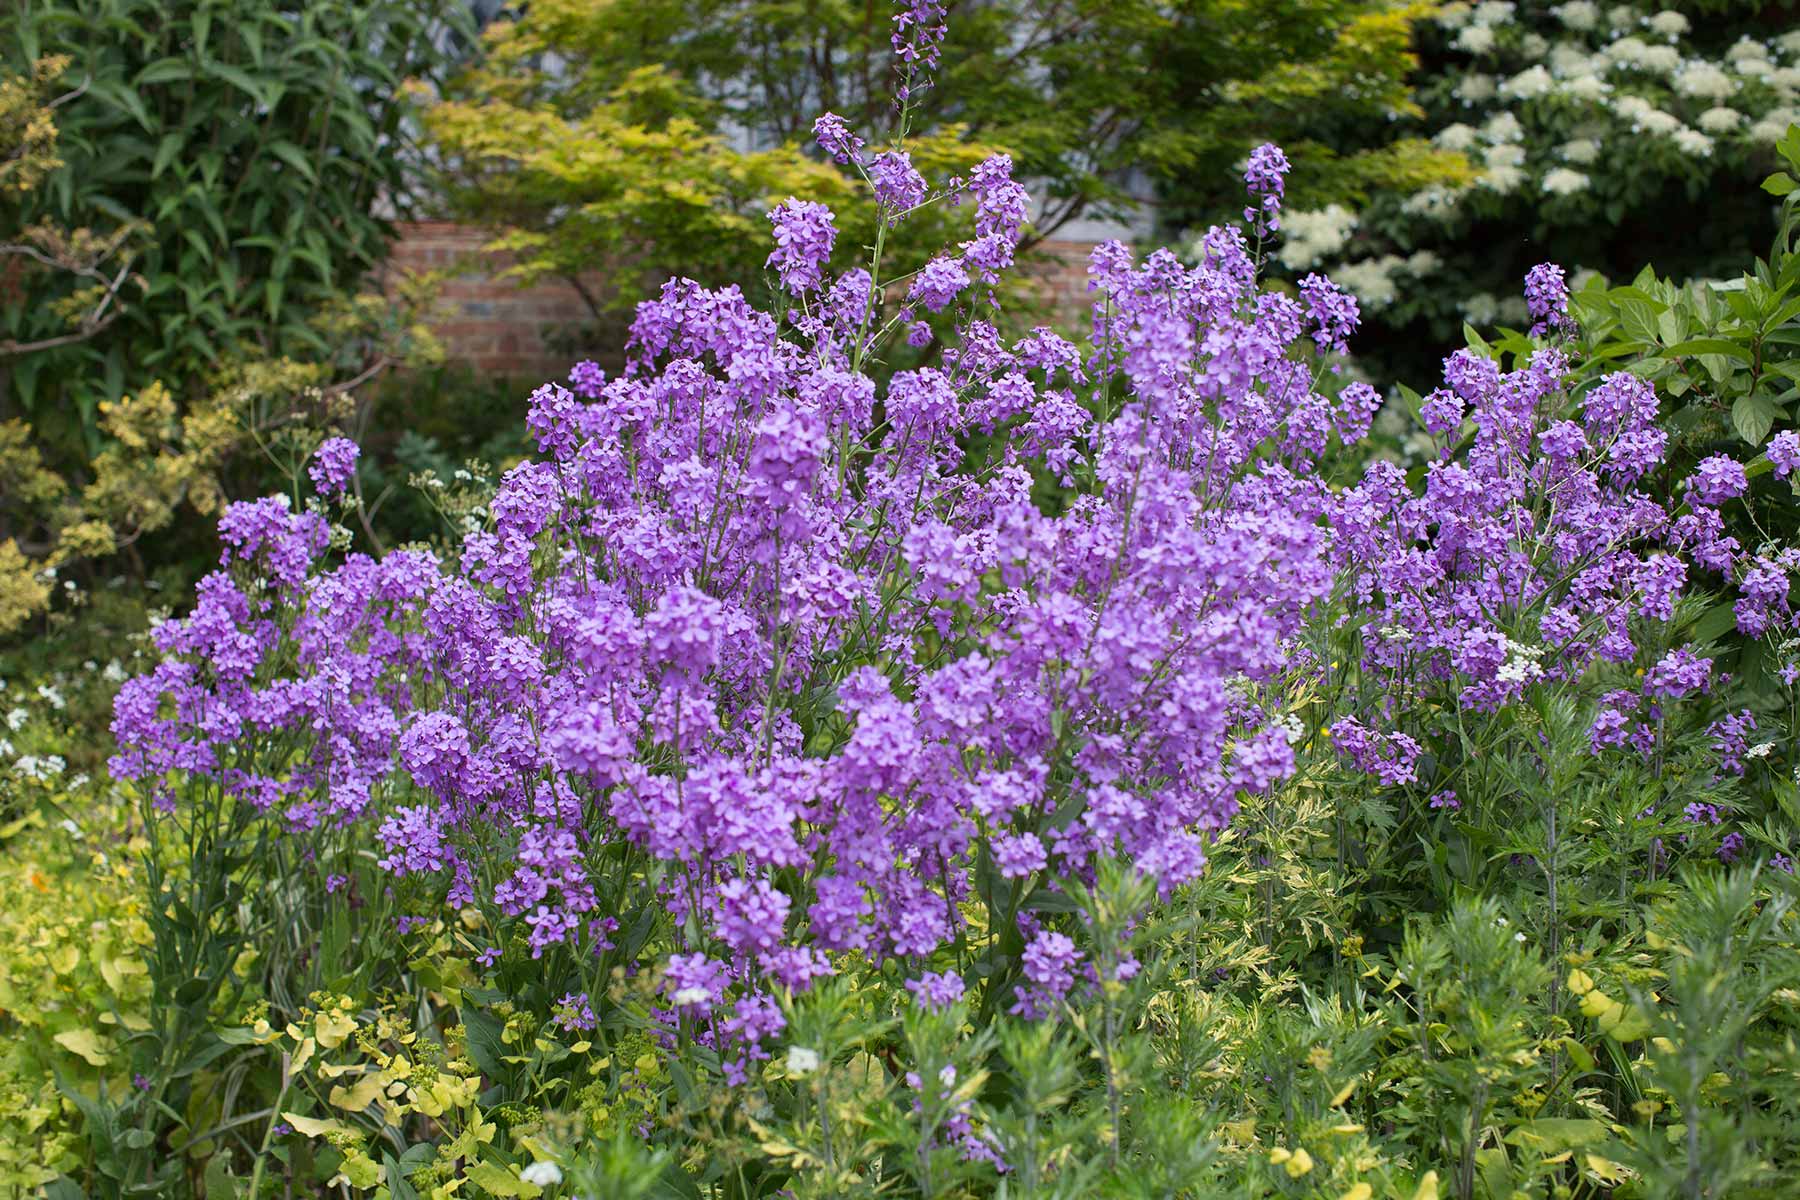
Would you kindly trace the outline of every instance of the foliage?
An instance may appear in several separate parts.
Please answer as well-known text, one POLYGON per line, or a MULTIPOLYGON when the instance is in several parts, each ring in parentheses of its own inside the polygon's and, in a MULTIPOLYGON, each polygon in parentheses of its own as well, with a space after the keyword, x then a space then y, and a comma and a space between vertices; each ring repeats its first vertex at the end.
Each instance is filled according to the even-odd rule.
MULTIPOLYGON (((191 388, 247 347, 273 357, 326 355, 336 350, 312 320, 382 258, 392 230, 375 203, 405 206, 409 197, 407 130, 398 92, 404 78, 437 72, 453 39, 462 8, 452 4, 149 3, 145 0, 59 0, 20 8, 7 49, 16 69, 54 59, 75 91, 56 111, 58 169, 25 195, 17 217, 23 226, 138 228, 132 271, 143 283, 105 334, 9 363, 11 402, 34 417, 40 437, 70 452, 97 433, 99 403, 159 379, 183 402, 191 388), (50 419, 60 405, 75 418, 73 427, 58 427, 50 419)), ((46 333, 75 285, 56 275, 38 275, 4 305, 7 333, 21 339, 46 333)))
POLYGON ((0 1147, 0 1189, 9 1195, 31 1194, 64 1172, 79 1172, 89 1155, 80 1108, 87 1098, 131 1086, 124 1043, 150 1021, 141 884, 134 865, 138 845, 126 839, 123 809, 106 801, 91 784, 57 778, 22 779, 17 766, 9 762, 13 787, 24 786, 27 809, 0 825, 7 866, 0 882, 0 924, 7 948, 0 965, 0 1147))
MULTIPOLYGON (((505 232, 494 244, 517 252, 520 279, 557 275, 581 286, 596 311, 628 304, 667 273, 749 285, 759 278, 762 209, 789 193, 833 206, 850 250, 872 242, 874 210, 843 175, 801 155, 798 147, 819 111, 838 112, 878 143, 903 131, 916 165, 929 176, 958 173, 993 148, 1006 149, 1043 198, 1026 245, 1084 215, 1126 215, 1138 209, 1134 171, 1159 181, 1180 171, 1209 214, 1235 199, 1217 184, 1254 143, 1274 136, 1305 145, 1302 191, 1329 199, 1361 196, 1378 184, 1410 189, 1458 177, 1461 158, 1377 133, 1389 113, 1408 110, 1409 34, 1423 7, 1341 0, 1287 7, 1276 21, 1262 8, 1231 3, 1004 3, 967 6, 950 25, 939 85, 912 90, 904 132, 890 99, 897 64, 886 6, 722 0, 693 3, 552 0, 487 30, 488 59, 462 76, 426 119, 444 159, 451 211, 505 232), (1332 96, 1331 118, 1316 117, 1324 94, 1332 96)), ((945 241, 947 226, 918 214, 892 236, 923 250, 945 241)))

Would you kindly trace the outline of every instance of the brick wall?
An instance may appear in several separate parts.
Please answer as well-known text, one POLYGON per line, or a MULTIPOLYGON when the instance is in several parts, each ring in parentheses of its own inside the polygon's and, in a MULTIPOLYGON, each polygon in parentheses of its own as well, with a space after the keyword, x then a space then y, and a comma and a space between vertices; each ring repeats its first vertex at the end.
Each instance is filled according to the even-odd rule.
MULTIPOLYGON (((443 316, 435 328, 451 356, 484 374, 546 379, 563 377, 573 361, 589 356, 605 361, 617 355, 623 338, 623 322, 614 330, 596 330, 589 308, 575 288, 563 280, 547 281, 523 289, 501 276, 509 257, 481 250, 490 235, 484 231, 450 222, 437 221, 402 224, 389 267, 405 271, 457 270, 441 292, 443 316), (601 346, 583 345, 589 339, 603 341, 601 346)), ((1051 240, 1038 245, 1025 260, 1027 269, 1041 282, 1054 322, 1081 321, 1086 309, 1086 259, 1095 242, 1051 240)), ((594 294, 604 294, 604 279, 582 281, 594 294)))

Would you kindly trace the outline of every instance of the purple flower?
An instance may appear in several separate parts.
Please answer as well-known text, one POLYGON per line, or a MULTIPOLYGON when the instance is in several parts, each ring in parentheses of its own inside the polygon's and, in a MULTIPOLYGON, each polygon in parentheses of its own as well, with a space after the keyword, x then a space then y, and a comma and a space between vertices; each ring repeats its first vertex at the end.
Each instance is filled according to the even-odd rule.
POLYGON ((1783 479, 1800 467, 1800 433, 1790 429, 1776 434, 1769 442, 1765 451, 1767 459, 1773 466, 1773 472, 1776 478, 1783 479))
POLYGON ((937 312, 948 306, 971 283, 968 274, 955 259, 940 257, 930 261, 916 274, 908 292, 908 299, 922 304, 928 311, 937 312))
POLYGON ((1272 144, 1263 144, 1251 151, 1244 177, 1245 183, 1254 203, 1244 211, 1244 218, 1258 237, 1266 236, 1280 229, 1279 217, 1285 189, 1285 177, 1290 168, 1290 163, 1280 148, 1272 144))
POLYGON ((1740 463, 1724 455, 1715 455, 1702 460, 1688 480, 1688 485, 1699 502, 1716 508, 1725 501, 1743 495, 1748 488, 1748 481, 1745 469, 1740 463))
POLYGON ((1563 269, 1558 265, 1546 263, 1531 268, 1525 279, 1525 295, 1528 310, 1535 322, 1530 332, 1535 336, 1553 330, 1558 331, 1573 330, 1574 324, 1567 311, 1568 293, 1563 269))
POLYGON ((844 118, 828 112, 815 119, 814 130, 817 144, 840 164, 846 164, 859 158, 865 142, 850 131, 844 118))
POLYGON ((307 471, 316 488, 324 495, 335 495, 344 491, 353 477, 360 450, 354 441, 341 437, 332 437, 323 442, 315 453, 307 471))
POLYGON ((914 208, 924 201, 928 190, 926 181, 914 167, 909 152, 899 149, 882 152, 874 157, 869 164, 868 170, 877 201, 895 215, 914 208))
POLYGON ((793 294, 800 295, 817 290, 822 281, 824 269, 833 249, 837 232, 831 210, 821 203, 790 199, 776 206, 768 215, 774 227, 775 247, 765 264, 776 268, 784 287, 793 294))
POLYGON ((964 994, 965 984, 961 975, 951 972, 926 972, 916 979, 907 981, 905 985, 921 1007, 932 1010, 942 1010, 958 1002, 964 994))

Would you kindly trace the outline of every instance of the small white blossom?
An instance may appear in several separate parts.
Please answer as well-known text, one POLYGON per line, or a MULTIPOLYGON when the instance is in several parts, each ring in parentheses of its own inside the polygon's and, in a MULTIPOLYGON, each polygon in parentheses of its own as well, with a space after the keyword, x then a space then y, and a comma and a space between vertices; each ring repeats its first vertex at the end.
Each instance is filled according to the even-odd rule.
POLYGON ((1589 177, 1581 172, 1565 167, 1559 167, 1546 172, 1542 182, 1543 191, 1553 195, 1572 195, 1586 190, 1589 184, 1589 177))
POLYGON ((1576 99, 1592 102, 1600 101, 1612 91, 1612 86, 1597 74, 1585 73, 1568 78, 1559 88, 1563 94, 1576 99))
POLYGON ((1491 142, 1517 142, 1523 135, 1523 128, 1516 115, 1509 111, 1502 111, 1489 119, 1482 127, 1482 133, 1491 142))
POLYGON ((1761 759, 1766 758, 1773 752, 1775 744, 1771 741, 1757 744, 1745 751, 1745 757, 1755 759, 1761 759))
POLYGON ((1644 23, 1647 28, 1660 36, 1673 40, 1688 32, 1691 27, 1687 17, 1679 12, 1671 10, 1664 10, 1645 18, 1644 23))
POLYGON ((1282 231, 1286 238, 1275 256, 1289 269, 1295 271, 1305 270, 1340 251, 1357 225, 1356 216, 1342 205, 1334 204, 1320 210, 1300 210, 1283 213, 1282 231))
POLYGON ((1509 23, 1513 18, 1516 6, 1507 0, 1481 0, 1472 10, 1471 19, 1474 24, 1489 27, 1509 23))
POLYGON ((19 730, 28 722, 30 715, 29 711, 22 707, 14 707, 6 714, 6 722, 9 729, 15 732, 19 730))
POLYGON ((1736 92, 1738 84, 1728 74, 1713 64, 1705 62, 1695 62, 1688 65, 1676 74, 1673 83, 1677 92, 1688 96, 1716 101, 1728 98, 1736 92))
POLYGON ((1527 175, 1520 167, 1509 165, 1490 166, 1479 179, 1479 185, 1501 194, 1506 194, 1516 190, 1524 181, 1527 175))
POLYGON ((1743 120, 1743 114, 1729 107, 1719 106, 1708 109, 1696 118, 1696 123, 1700 129, 1713 134, 1725 133, 1737 127, 1743 120))
MULTIPOLYGON (((1474 146, 1478 137, 1477 131, 1468 124, 1457 122, 1449 125, 1435 134, 1433 138, 1434 143, 1443 149, 1455 152, 1463 152, 1474 146)), ((1284 215, 1284 226, 1291 217, 1284 215)))
POLYGON ((1683 152, 1696 157, 1710 157, 1714 144, 1712 139, 1704 134, 1692 129, 1683 128, 1674 132, 1673 139, 1676 144, 1683 152))
POLYGON ((1455 41, 1457 47, 1471 54, 1480 55, 1492 50, 1497 38, 1490 27, 1471 24, 1460 31, 1455 41))
POLYGON ((696 986, 689 986, 677 990, 672 997, 672 1002, 678 1007, 682 1007, 703 1004, 709 999, 709 992, 704 987, 696 986))
POLYGON ((1493 100, 1497 92, 1497 85, 1493 76, 1480 73, 1470 73, 1460 80, 1455 89, 1455 95, 1467 106, 1477 106, 1493 100))
POLYGON ((1588 0, 1569 0, 1571 1, 1555 7, 1550 10, 1567 28, 1580 32, 1590 31, 1597 26, 1600 16, 1598 6, 1588 0))
POLYGON ((1553 89, 1553 80, 1550 73, 1542 64, 1530 67, 1507 80, 1500 90, 1502 95, 1521 100, 1530 100, 1546 95, 1553 89))
POLYGON ((563 1175, 558 1165, 551 1160, 536 1160, 521 1170, 519 1178, 522 1182, 529 1183, 540 1188, 552 1186, 561 1182, 563 1175))
POLYGON ((820 1067, 820 1056, 814 1049, 798 1046, 789 1046, 786 1058, 787 1071, 792 1075, 801 1076, 808 1075, 820 1067))
POLYGON ((1563 144, 1559 152, 1566 161, 1580 165, 1590 164, 1598 158, 1601 149, 1600 142, 1590 138, 1577 138, 1563 144))

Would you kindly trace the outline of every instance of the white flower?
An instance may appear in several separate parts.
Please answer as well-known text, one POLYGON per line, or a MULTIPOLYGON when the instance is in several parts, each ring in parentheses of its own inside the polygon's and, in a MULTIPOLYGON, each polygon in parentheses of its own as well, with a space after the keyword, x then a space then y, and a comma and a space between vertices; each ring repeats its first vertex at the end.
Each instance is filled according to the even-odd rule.
POLYGON ((1516 115, 1509 111, 1501 111, 1490 118, 1482 127, 1482 133, 1491 142, 1510 142, 1517 141, 1522 137, 1523 129, 1516 115))
POLYGON ((1516 190, 1525 179, 1525 173, 1520 167, 1509 165, 1490 166, 1478 180, 1479 185, 1501 194, 1506 194, 1516 190))
MULTIPOLYGON (((1434 135, 1433 140, 1439 147, 1452 152, 1461 152, 1470 149, 1475 143, 1478 136, 1477 131, 1472 126, 1458 122, 1447 126, 1434 135)), ((1284 223, 1290 218, 1284 215, 1284 223)))
POLYGON ((6 721, 8 728, 12 731, 19 731, 29 719, 29 711, 22 707, 15 707, 6 714, 6 721))
POLYGON ((551 1160, 536 1160, 521 1170, 519 1178, 521 1182, 528 1183, 540 1188, 552 1186, 561 1182, 563 1175, 558 1165, 551 1160))
POLYGON ((16 773, 26 778, 40 781, 44 781, 61 775, 66 766, 66 761, 59 755, 25 756, 16 760, 13 768, 16 773))
POLYGON ((1747 36, 1743 36, 1727 50, 1725 57, 1728 61, 1735 62, 1745 59, 1767 59, 1769 51, 1763 44, 1747 36))
POLYGON ((1497 86, 1493 76, 1480 73, 1471 73, 1464 76, 1455 89, 1455 95, 1467 106, 1476 106, 1492 100, 1496 96, 1497 86))
POLYGON ((1569 0, 1571 1, 1555 7, 1551 10, 1564 25, 1570 29, 1583 32, 1591 30, 1598 24, 1600 14, 1598 7, 1589 0, 1569 0))
POLYGON ((1472 13, 1472 22, 1477 25, 1489 27, 1510 22, 1515 12, 1515 4, 1501 0, 1483 0, 1474 6, 1472 13))
POLYGON ((1618 4, 1609 9, 1607 13, 1607 21, 1610 28, 1616 32, 1629 28, 1636 22, 1638 15, 1637 11, 1631 6, 1626 4, 1618 4))
POLYGON ((1745 751, 1745 757, 1755 759, 1762 759, 1768 757, 1774 749, 1774 742, 1764 742, 1752 747, 1745 751))
POLYGON ((1405 261, 1406 270, 1416 277, 1423 277, 1434 273, 1442 267, 1442 260, 1430 250, 1420 250, 1409 256, 1405 261))
POLYGON ((1800 27, 1775 38, 1775 44, 1787 53, 1800 55, 1800 27))
POLYGON ((1700 129, 1715 134, 1727 132, 1737 127, 1743 121, 1743 114, 1729 107, 1720 106, 1711 108, 1700 114, 1696 121, 1700 129))
POLYGON ((1674 87, 1680 94, 1717 101, 1730 97, 1737 89, 1737 84, 1730 76, 1713 64, 1705 62, 1694 62, 1685 67, 1675 76, 1674 87))
POLYGON ((1571 195, 1587 189, 1590 178, 1584 173, 1565 167, 1559 167, 1551 170, 1545 174, 1542 183, 1543 191, 1553 195, 1571 195))
POLYGON ((1610 84, 1596 74, 1582 74, 1570 78, 1561 85, 1562 93, 1573 98, 1594 102, 1600 101, 1612 90, 1610 84))
POLYGON ((1365 309, 1379 309, 1393 302, 1399 292, 1393 276, 1405 263, 1398 256, 1389 254, 1377 257, 1339 265, 1332 272, 1333 281, 1357 297, 1365 309))
POLYGON ((1697 157, 1710 157, 1713 149, 1714 141, 1703 133, 1683 127, 1674 133, 1673 138, 1676 144, 1684 153, 1697 157))
POLYGON ((1499 311, 1497 299, 1490 293, 1478 293, 1467 298, 1462 302, 1461 309, 1463 315, 1470 323, 1479 326, 1486 326, 1491 324, 1497 319, 1499 311))
POLYGON ((1784 98, 1791 98, 1796 91, 1800 91, 1800 67, 1784 67, 1769 73, 1766 80, 1771 86, 1784 94, 1784 98))
POLYGON ((1456 0, 1456 2, 1445 4, 1436 12, 1435 19, 1439 25, 1447 29, 1456 29, 1461 27, 1469 20, 1471 13, 1471 6, 1461 0, 1456 0))
POLYGON ((1652 72, 1669 73, 1679 68, 1682 60, 1680 54, 1673 46, 1651 45, 1636 37, 1628 36, 1618 39, 1603 51, 1615 64, 1652 72))
POLYGON ((1766 59, 1744 59, 1733 63, 1733 69, 1743 76, 1765 80, 1779 88, 1784 85, 1776 81, 1784 74, 1766 59))
POLYGON ((1534 60, 1543 58, 1549 48, 1549 41, 1541 35, 1534 32, 1528 32, 1521 38, 1520 49, 1524 56, 1534 60))
POLYGON ((66 707, 66 701, 59 689, 49 685, 39 685, 36 690, 38 696, 44 700, 55 710, 60 711, 66 707))
POLYGON ((787 1071, 792 1075, 801 1076, 808 1075, 820 1067, 820 1056, 814 1049, 798 1046, 789 1046, 786 1058, 787 1071))
POLYGON ((1771 111, 1748 130, 1748 136, 1753 140, 1764 143, 1772 144, 1778 141, 1784 136, 1789 125, 1800 119, 1800 110, 1789 107, 1783 107, 1771 111))
POLYGON ((704 987, 696 986, 689 986, 677 990, 672 997, 672 1002, 678 1007, 697 1005, 705 1003, 709 997, 709 992, 704 987))
POLYGON ((1342 249, 1357 224, 1356 216, 1342 205, 1333 204, 1322 210, 1299 210, 1282 214, 1282 225, 1285 238, 1276 256, 1290 270, 1298 271, 1307 269, 1342 249))
POLYGON ((1584 165, 1594 162, 1598 157, 1602 147, 1599 142, 1590 138, 1576 138, 1560 146, 1560 154, 1568 162, 1584 165))
POLYGON ((1471 25, 1462 29, 1455 40, 1455 45, 1470 54, 1481 55, 1492 49, 1496 41, 1495 35, 1490 27, 1478 25, 1471 25))
POLYGON ((1548 70, 1541 64, 1530 67, 1509 79, 1500 89, 1503 95, 1522 100, 1534 99, 1547 94, 1552 90, 1553 80, 1548 70))
POLYGON ((1447 215, 1455 210, 1461 191, 1434 185, 1414 193, 1402 202, 1402 210, 1410 216, 1433 217, 1447 215))
POLYGON ((1690 31, 1690 23, 1684 15, 1672 10, 1665 10, 1645 18, 1644 23, 1652 32, 1672 40, 1690 31))
POLYGON ((1484 163, 1489 166, 1522 166, 1527 156, 1524 147, 1516 144, 1505 143, 1490 147, 1484 154, 1484 163))
MULTIPOLYGON (((1564 77, 1596 70, 1595 60, 1589 56, 1584 47, 1574 42, 1563 41, 1555 44, 1547 54, 1547 64, 1553 75, 1564 77)), ((1597 69, 1605 69, 1606 63, 1603 57, 1598 59, 1597 69)))

